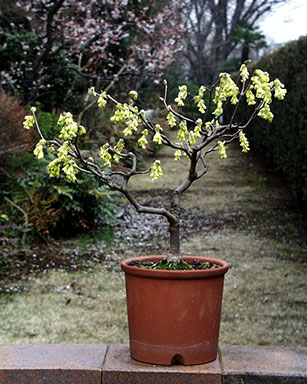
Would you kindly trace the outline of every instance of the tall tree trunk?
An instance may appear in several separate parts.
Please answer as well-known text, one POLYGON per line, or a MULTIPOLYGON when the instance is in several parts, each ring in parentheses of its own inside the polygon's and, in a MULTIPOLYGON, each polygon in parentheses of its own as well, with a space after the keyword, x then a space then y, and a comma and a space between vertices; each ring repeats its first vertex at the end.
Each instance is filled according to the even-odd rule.
POLYGON ((242 49, 241 58, 241 62, 243 63, 249 59, 250 48, 249 44, 243 44, 242 49))

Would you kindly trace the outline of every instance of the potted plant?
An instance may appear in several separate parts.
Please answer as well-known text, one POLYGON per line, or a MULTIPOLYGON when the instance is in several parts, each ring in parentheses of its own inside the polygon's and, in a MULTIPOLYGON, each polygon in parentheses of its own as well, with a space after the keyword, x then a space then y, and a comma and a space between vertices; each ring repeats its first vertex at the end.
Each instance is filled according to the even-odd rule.
POLYGON ((244 132, 250 122, 258 116, 270 121, 274 118, 269 106, 273 96, 280 100, 284 98, 286 91, 283 84, 277 79, 271 82, 268 73, 256 69, 251 77, 245 64, 240 67, 240 74, 236 84, 228 73, 221 73, 216 83, 210 87, 201 86, 197 95, 191 98, 185 85, 179 86, 179 93, 175 100, 178 108, 173 108, 168 102, 168 85, 164 80, 164 95, 160 99, 166 111, 165 123, 172 129, 177 129, 177 140, 173 141, 167 135, 163 127, 150 120, 137 104, 137 91, 130 91, 126 104, 119 102, 104 91, 97 93, 93 87, 88 92, 98 99, 98 107, 104 107, 108 101, 115 105, 115 111, 110 120, 123 128, 123 136, 138 135, 138 145, 145 150, 149 141, 172 148, 174 152, 174 161, 188 161, 189 167, 185 180, 172 191, 168 206, 153 207, 141 204, 129 189, 129 180, 138 175, 148 173, 154 182, 163 175, 163 165, 156 159, 149 170, 139 171, 135 153, 126 151, 124 139, 120 138, 116 144, 104 144, 97 155, 92 157, 84 156, 78 145, 78 138, 85 133, 85 128, 77 124, 70 113, 61 113, 57 124, 61 127, 59 138, 45 139, 36 118, 34 107, 31 116, 26 116, 24 127, 28 129, 35 125, 40 138, 33 152, 39 159, 43 158, 45 149, 54 154, 53 160, 48 163, 48 170, 50 177, 57 177, 62 171, 71 182, 76 180, 78 172, 83 172, 93 175, 114 190, 121 192, 139 213, 150 213, 164 216, 169 225, 169 248, 167 252, 161 250, 161 255, 144 256, 127 259, 122 262, 122 268, 126 275, 127 302, 131 356, 137 360, 149 363, 168 365, 177 362, 184 364, 197 364, 211 361, 216 359, 224 275, 229 268, 225 261, 197 256, 183 256, 180 251, 180 223, 181 197, 191 184, 206 174, 208 169, 207 156, 214 152, 218 152, 222 159, 227 158, 227 144, 238 138, 243 152, 249 151, 249 144, 244 132), (244 102, 251 106, 250 115, 246 122, 237 122, 238 106, 244 102), (200 117, 186 116, 180 109, 188 100, 197 107, 200 117), (225 112, 227 108, 229 119, 225 123, 225 112), (117 164, 124 160, 124 165, 120 169, 117 164))

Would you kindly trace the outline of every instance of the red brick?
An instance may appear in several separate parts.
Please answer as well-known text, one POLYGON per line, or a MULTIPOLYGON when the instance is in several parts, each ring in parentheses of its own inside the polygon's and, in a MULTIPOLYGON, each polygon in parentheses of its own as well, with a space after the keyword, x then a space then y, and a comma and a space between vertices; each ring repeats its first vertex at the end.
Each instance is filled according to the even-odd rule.
POLYGON ((142 363, 131 359, 129 352, 129 346, 122 344, 113 344, 108 347, 102 375, 103 380, 103 384, 149 384, 153 383, 158 384, 167 384, 171 383, 182 384, 222 384, 220 363, 218 359, 211 363, 201 365, 189 366, 176 365, 174 366, 159 366, 142 363))
POLYGON ((259 383, 276 384, 307 384, 307 348, 294 348, 239 346, 222 346, 220 349, 220 355, 223 372, 223 384, 255 384, 259 383))
POLYGON ((101 384, 101 373, 106 351, 106 345, 87 345, 43 344, 31 344, 27 345, 0 345, 0 384, 58 384, 101 384))

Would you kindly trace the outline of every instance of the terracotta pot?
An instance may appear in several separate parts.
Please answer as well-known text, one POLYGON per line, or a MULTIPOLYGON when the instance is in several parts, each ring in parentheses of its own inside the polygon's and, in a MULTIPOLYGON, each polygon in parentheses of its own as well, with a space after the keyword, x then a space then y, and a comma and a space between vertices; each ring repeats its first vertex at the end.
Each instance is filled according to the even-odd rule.
POLYGON ((220 268, 208 270, 173 271, 142 269, 135 266, 129 266, 128 263, 133 260, 159 261, 164 257, 155 255, 125 259, 120 266, 125 273, 131 358, 136 360, 152 364, 171 365, 175 363, 180 363, 184 365, 200 364, 216 360, 217 353, 224 275, 228 269, 228 264, 221 260, 195 256, 184 256, 185 260, 190 263, 197 258, 202 262, 210 261, 221 266, 220 268))

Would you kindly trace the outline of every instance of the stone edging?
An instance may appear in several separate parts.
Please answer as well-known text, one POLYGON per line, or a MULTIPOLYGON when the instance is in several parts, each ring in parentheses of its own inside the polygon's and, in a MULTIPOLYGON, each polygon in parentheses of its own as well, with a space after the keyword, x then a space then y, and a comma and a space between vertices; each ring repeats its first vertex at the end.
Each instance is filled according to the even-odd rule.
POLYGON ((291 348, 240 346, 221 346, 218 359, 210 364, 191 366, 182 366, 178 365, 169 367, 151 365, 138 362, 130 358, 128 345, 124 344, 99 345, 93 344, 34 344, 20 345, 0 345, 0 384, 131 384, 166 384, 170 383, 179 384, 281 384, 307 384, 307 348, 291 348))

